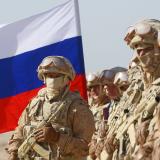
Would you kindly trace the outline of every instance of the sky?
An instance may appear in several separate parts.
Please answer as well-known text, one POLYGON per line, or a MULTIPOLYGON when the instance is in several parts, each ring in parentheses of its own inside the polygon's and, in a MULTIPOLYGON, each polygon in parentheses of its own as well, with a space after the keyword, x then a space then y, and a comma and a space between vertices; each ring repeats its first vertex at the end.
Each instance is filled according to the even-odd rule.
MULTIPOLYGON (((130 60, 133 54, 133 52, 126 44, 123 39, 128 27, 136 22, 144 19, 149 18, 159 19, 160 15, 159 11, 160 1, 158 0, 147 1, 145 0, 123 0, 119 1, 115 0, 79 0, 80 15, 81 21, 81 28, 83 41, 83 45, 84 55, 85 61, 86 73, 91 72, 95 72, 100 71, 104 69, 111 68, 117 66, 127 67, 130 60)), ((4 24, 13 22, 36 14, 50 9, 57 5, 62 3, 67 0, 13 0, 0 0, 0 24, 4 24)))

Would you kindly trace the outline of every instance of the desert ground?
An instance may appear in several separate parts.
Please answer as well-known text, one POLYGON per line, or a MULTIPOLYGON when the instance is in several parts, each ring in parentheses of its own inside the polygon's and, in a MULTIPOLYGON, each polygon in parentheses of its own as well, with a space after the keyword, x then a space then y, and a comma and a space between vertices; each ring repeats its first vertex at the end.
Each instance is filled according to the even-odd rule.
POLYGON ((7 152, 5 150, 6 146, 7 148, 7 143, 12 133, 13 132, 6 132, 8 133, 0 134, 0 160, 7 160, 8 156, 7 152))

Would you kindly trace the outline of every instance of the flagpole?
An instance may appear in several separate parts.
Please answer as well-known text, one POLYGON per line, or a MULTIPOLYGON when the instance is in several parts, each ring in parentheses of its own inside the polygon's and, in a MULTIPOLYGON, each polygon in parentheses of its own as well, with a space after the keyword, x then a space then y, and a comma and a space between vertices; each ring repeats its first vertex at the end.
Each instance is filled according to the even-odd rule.
MULTIPOLYGON (((74 4, 75 8, 74 6, 75 10, 75 14, 77 19, 76 24, 77 26, 76 27, 79 34, 81 35, 81 29, 80 16, 79 8, 79 4, 78 0, 72 0, 74 4)), ((87 91, 86 80, 86 75, 85 78, 85 83, 83 85, 85 86, 83 86, 85 89, 87 91)), ((86 66, 85 65, 84 55, 82 53, 83 58, 83 62, 84 64, 82 65, 86 66)), ((84 75, 85 73, 85 67, 84 68, 84 75)), ((87 98, 87 93, 86 91, 86 95, 85 95, 87 98)), ((88 102, 88 97, 87 100, 88 102)), ((81 45, 83 46, 83 44, 81 45)), ((83 47, 82 48, 83 51, 83 47)))
POLYGON ((81 36, 81 29, 80 16, 79 8, 79 4, 78 0, 72 0, 74 4, 75 8, 75 14, 77 19, 76 23, 76 27, 78 31, 78 32, 81 36))

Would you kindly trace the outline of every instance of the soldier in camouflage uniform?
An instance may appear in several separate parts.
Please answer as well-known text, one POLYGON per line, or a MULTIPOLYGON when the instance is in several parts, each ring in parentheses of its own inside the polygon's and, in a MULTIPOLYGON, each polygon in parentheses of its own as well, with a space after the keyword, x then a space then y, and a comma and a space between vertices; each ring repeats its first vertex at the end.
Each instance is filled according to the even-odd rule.
POLYGON ((158 106, 160 90, 160 54, 159 39, 158 34, 160 27, 160 21, 154 20, 145 20, 138 23, 131 27, 126 36, 125 39, 128 45, 137 52, 137 57, 140 63, 142 74, 142 78, 144 85, 144 89, 141 99, 137 105, 133 108, 129 115, 118 129, 116 137, 120 141, 119 150, 119 158, 124 159, 146 160, 150 160, 154 159, 153 153, 156 151, 154 147, 156 137, 155 132, 157 129, 158 123, 157 119, 158 115, 158 106), (130 151, 128 148, 126 144, 130 144, 130 151))
MULTIPOLYGON (((114 67, 116 68, 113 68, 109 70, 104 70, 101 75, 101 78, 104 85, 104 89, 106 93, 106 95, 108 95, 111 100, 111 102, 109 110, 109 118, 112 111, 113 110, 114 110, 119 102, 120 98, 121 97, 123 92, 122 90, 125 90, 128 85, 125 81, 121 79, 123 74, 123 70, 125 74, 126 72, 125 76, 127 76, 126 69, 124 68, 118 67, 114 67)), ((125 77, 123 77, 123 78, 127 78, 125 77)), ((109 119, 108 120, 109 122, 109 119)))
POLYGON ((89 73, 87 77, 87 89, 89 97, 89 102, 90 108, 92 111, 93 113, 95 108, 101 108, 96 106, 102 106, 102 105, 107 103, 105 102, 108 102, 107 96, 105 94, 103 90, 103 86, 99 79, 99 73, 89 73))
MULTIPOLYGON (((101 158, 101 154, 104 144, 104 139, 105 139, 108 128, 107 122, 109 114, 109 110, 110 104, 109 102, 103 109, 103 119, 99 120, 98 127, 97 125, 96 138, 96 143, 92 143, 92 146, 94 146, 89 148, 94 149, 90 151, 94 151, 94 157, 92 153, 92 159, 100 160, 101 158)), ((98 77, 100 78, 95 79, 94 83, 102 83, 100 84, 104 87, 105 86, 104 90, 106 93, 105 94, 113 100, 113 99, 115 100, 117 96, 119 93, 118 89, 113 83, 116 72, 123 70, 123 71, 127 69, 125 69, 120 67, 116 67, 110 70, 105 70, 100 73, 98 77), (110 88, 107 92, 106 89, 106 88, 110 87, 108 88, 110 88)), ((114 101, 112 103, 115 104, 114 101)))
MULTIPOLYGON (((114 135, 116 135, 116 140, 119 135, 120 133, 121 135, 121 127, 122 129, 125 125, 126 119, 128 119, 128 117, 132 115, 135 107, 139 102, 142 96, 142 93, 144 89, 144 85, 142 81, 142 73, 141 69, 139 65, 139 60, 138 62, 137 57, 135 57, 132 61, 130 66, 128 70, 128 80, 129 86, 125 92, 123 92, 123 96, 121 98, 119 103, 117 107, 117 111, 115 113, 113 117, 117 117, 116 118, 117 123, 115 125, 116 131, 114 131, 114 135)), ((125 147, 127 152, 128 152, 126 157, 123 159, 131 159, 127 157, 130 156, 133 149, 135 145, 135 130, 132 125, 131 125, 128 131, 127 137, 124 138, 129 139, 131 139, 131 143, 128 143, 127 139, 125 143, 125 147)), ((120 147, 114 151, 112 160, 113 159, 116 160, 121 159, 124 155, 123 156, 124 149, 121 148, 123 147, 120 147)), ((122 139, 121 140, 122 142, 122 139)), ((119 143, 119 140, 118 141, 119 143)))
POLYGON ((108 98, 103 90, 103 86, 99 78, 99 74, 97 73, 90 73, 87 77, 87 83, 88 95, 90 96, 89 99, 90 104, 90 108, 94 116, 96 130, 92 138, 92 140, 90 144, 90 156, 86 159, 96 159, 95 151, 96 149, 97 144, 100 140, 99 137, 102 132, 100 132, 100 128, 104 127, 105 119, 104 114, 104 110, 108 107, 109 103, 109 99, 108 98))
POLYGON ((160 81, 160 69, 159 71, 160 65, 160 54, 159 39, 160 25, 160 21, 156 20, 146 20, 141 22, 142 25, 143 23, 143 28, 150 30, 150 33, 148 32, 145 33, 146 41, 148 40, 146 36, 147 34, 149 38, 150 49, 147 50, 143 49, 141 53, 143 53, 142 55, 139 53, 140 60, 142 64, 142 68, 144 71, 144 75, 143 80, 146 88, 144 94, 142 98, 144 97, 144 101, 146 99, 150 101, 147 107, 147 103, 144 109, 143 106, 139 105, 139 108, 136 109, 135 114, 137 114, 140 110, 143 114, 142 117, 139 121, 138 125, 137 126, 137 132, 136 136, 137 140, 137 146, 135 152, 134 158, 137 159, 147 159, 149 160, 154 159, 158 160, 160 159, 159 154, 159 139, 158 141, 159 133, 159 108, 158 101, 159 103, 160 85, 159 87, 160 81))
MULTIPOLYGON (((117 107, 119 103, 124 91, 128 88, 129 85, 128 80, 128 76, 126 70, 127 69, 122 69, 123 72, 119 72, 115 74, 112 84, 112 89, 108 89, 107 93, 110 95, 111 95, 112 102, 110 106, 109 116, 107 124, 109 127, 106 137, 105 136, 104 148, 101 154, 101 160, 110 159, 112 158, 113 152, 114 151, 117 144, 116 145, 116 141, 114 141, 114 134, 112 134, 113 132, 116 121, 117 111, 118 108, 117 107), (114 95, 112 91, 113 91, 113 89, 115 90, 114 95), (114 89, 113 87, 114 85, 114 89)), ((111 87, 111 84, 108 83, 108 88, 111 87)))
POLYGON ((132 86, 138 83, 140 86, 142 82, 143 85, 142 78, 143 77, 141 68, 140 63, 137 56, 135 57, 133 58, 135 59, 132 59, 129 65, 128 74, 128 80, 131 85, 132 83, 132 86))
POLYGON ((115 75, 120 72, 127 71, 127 69, 120 67, 115 67, 108 70, 105 70, 102 72, 100 76, 103 84, 104 85, 104 89, 107 96, 108 95, 111 100, 115 100, 115 101, 119 99, 119 92, 118 88, 114 82, 115 75))
POLYGON ((44 81, 46 87, 40 90, 37 96, 32 99, 22 114, 19 120, 18 126, 15 131, 13 136, 9 143, 8 151, 10 155, 8 160, 16 160, 20 159, 25 160, 41 160, 45 159, 52 160, 62 159, 67 160, 73 160, 84 159, 88 154, 88 144, 90 141, 93 133, 95 129, 93 116, 86 102, 82 99, 78 93, 69 91, 69 82, 75 78, 75 72, 70 62, 66 58, 59 56, 50 56, 43 59, 42 63, 38 66, 38 76, 40 80, 44 81))

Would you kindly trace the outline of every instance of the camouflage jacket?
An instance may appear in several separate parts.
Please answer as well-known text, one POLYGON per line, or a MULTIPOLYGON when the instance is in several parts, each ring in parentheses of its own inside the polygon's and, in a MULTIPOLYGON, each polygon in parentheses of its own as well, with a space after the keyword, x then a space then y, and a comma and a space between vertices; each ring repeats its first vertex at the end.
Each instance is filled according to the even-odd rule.
MULTIPOLYGON (((93 116, 86 102, 76 93, 68 91, 63 99, 60 97, 55 100, 47 100, 46 95, 45 89, 42 89, 36 97, 32 99, 22 114, 19 120, 18 126, 15 131, 13 141, 9 146, 9 152, 17 151, 19 147, 28 135, 37 124, 44 119, 48 118, 48 115, 56 113, 55 118, 51 122, 53 127, 60 132, 60 137, 58 141, 54 145, 50 145, 51 150, 54 158, 58 155, 57 151, 59 150, 60 154, 63 159, 67 159, 69 157, 73 159, 81 159, 88 154, 88 144, 90 141, 93 133, 95 129, 94 124, 93 116), (59 104, 63 103, 60 110, 59 104), (59 112, 55 111, 59 110, 59 112)), ((35 151, 31 151, 31 156, 36 155, 35 151)), ((46 147, 46 144, 42 144, 42 146, 46 147)))

